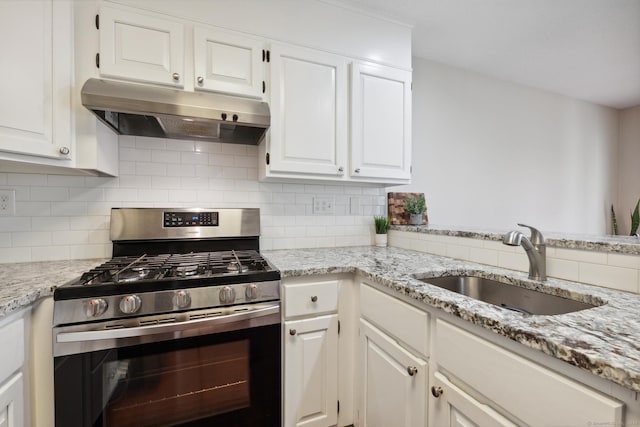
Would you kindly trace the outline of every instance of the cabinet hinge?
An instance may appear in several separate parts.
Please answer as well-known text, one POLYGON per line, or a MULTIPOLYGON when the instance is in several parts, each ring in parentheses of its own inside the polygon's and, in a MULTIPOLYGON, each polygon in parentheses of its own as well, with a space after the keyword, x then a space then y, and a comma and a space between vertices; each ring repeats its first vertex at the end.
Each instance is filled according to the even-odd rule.
POLYGON ((412 164, 410 167, 410 173, 412 173, 412 164))
POLYGON ((337 411, 339 414, 340 410, 340 403, 338 399, 337 404, 337 411))
POLYGON ((99 14, 96 14, 95 19, 95 24, 97 30, 98 28, 98 31, 100 27, 99 26, 99 14))
POLYGON ((337 332, 339 336, 341 329, 341 323, 338 319, 337 332))
POLYGON ((269 64, 270 60, 270 52, 268 49, 266 52, 266 62, 268 62, 269 64))
POLYGON ((265 62, 266 58, 266 50, 264 49, 262 49, 262 62, 265 62))
POLYGON ((266 83, 263 79, 262 84, 262 93, 264 94, 266 91, 266 83))
POLYGON ((95 59, 96 67, 99 68, 100 68, 100 53, 97 53, 95 59))
POLYGON ((270 156, 268 152, 267 151, 265 158, 266 156, 266 165, 269 165, 270 163, 270 156))

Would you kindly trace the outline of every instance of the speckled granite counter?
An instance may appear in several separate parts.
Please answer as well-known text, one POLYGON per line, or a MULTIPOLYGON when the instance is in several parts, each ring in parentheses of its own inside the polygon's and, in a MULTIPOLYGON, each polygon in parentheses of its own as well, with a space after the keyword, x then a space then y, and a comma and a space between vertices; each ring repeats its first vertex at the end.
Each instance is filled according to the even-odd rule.
MULTIPOLYGON (((549 247, 598 251, 640 255, 640 238, 629 236, 605 236, 585 235, 565 234, 548 232, 541 230, 549 247)), ((501 241, 505 233, 511 230, 520 230, 526 233, 526 229, 515 226, 511 229, 499 230, 463 229, 455 230, 450 228, 433 225, 414 226, 408 225, 394 225, 389 228, 392 230, 459 237, 470 238, 484 240, 501 241)))
POLYGON ((39 298, 51 295, 54 288, 76 278, 86 271, 106 261, 102 259, 91 259, 87 260, 77 260, 45 262, 0 264, 0 318, 31 304, 39 298))
POLYGON ((378 283, 430 306, 438 308, 501 335, 560 359, 635 391, 640 391, 640 296, 572 282, 550 279, 543 284, 526 279, 528 274, 396 248, 353 247, 344 248, 265 251, 264 255, 281 270, 283 277, 357 272, 378 283), (554 316, 526 316, 429 285, 415 279, 414 275, 421 278, 471 273, 490 278, 509 276, 509 281, 517 285, 596 304, 606 304, 589 310, 554 316))

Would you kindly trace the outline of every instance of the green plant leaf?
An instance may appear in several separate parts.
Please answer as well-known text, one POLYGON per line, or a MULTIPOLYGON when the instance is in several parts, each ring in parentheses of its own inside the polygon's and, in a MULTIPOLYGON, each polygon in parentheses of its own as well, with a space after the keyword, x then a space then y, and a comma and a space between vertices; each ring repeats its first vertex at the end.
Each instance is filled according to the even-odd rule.
POLYGON ((385 216, 374 216, 374 221, 376 234, 386 234, 388 230, 390 223, 389 218, 385 216))
POLYGON ((639 199, 635 206, 633 213, 631 215, 631 228, 630 235, 633 236, 637 234, 638 228, 640 224, 640 199, 639 199))
POLYGON ((616 215, 614 210, 613 203, 611 206, 611 219, 612 231, 614 235, 618 235, 618 227, 616 215))

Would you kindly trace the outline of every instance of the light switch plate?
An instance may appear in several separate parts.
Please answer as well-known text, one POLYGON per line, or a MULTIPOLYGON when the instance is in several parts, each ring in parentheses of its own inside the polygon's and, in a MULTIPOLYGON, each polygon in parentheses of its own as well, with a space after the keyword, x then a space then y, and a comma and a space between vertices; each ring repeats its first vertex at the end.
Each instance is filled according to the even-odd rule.
POLYGON ((0 216, 15 216, 15 190, 9 189, 0 189, 0 216))

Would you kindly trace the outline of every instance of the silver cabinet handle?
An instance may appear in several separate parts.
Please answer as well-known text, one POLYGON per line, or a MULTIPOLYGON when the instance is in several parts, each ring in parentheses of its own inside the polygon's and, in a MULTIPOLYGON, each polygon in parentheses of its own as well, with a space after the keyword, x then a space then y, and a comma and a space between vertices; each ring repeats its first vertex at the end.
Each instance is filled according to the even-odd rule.
POLYGON ((179 73, 174 73, 173 72, 172 77, 174 81, 178 81, 180 80, 180 76, 179 73))
POLYGON ((443 393, 444 392, 442 388, 439 386, 433 386, 431 387, 431 391, 432 395, 436 398, 439 398, 443 393))
POLYGON ((70 149, 67 147, 63 147, 65 146, 61 147, 60 146, 59 153, 63 155, 68 155, 70 153, 70 149))
POLYGON ((290 329, 289 332, 290 335, 292 336, 296 335, 297 332, 296 329, 290 329))
POLYGON ((311 301, 315 303, 316 301, 317 303, 318 298, 317 296, 311 296, 311 301))
POLYGON ((356 173, 360 173, 360 168, 357 168, 353 171, 356 173))
POLYGON ((197 83, 201 85, 204 83, 204 78, 202 76, 198 76, 197 79, 197 83))
POLYGON ((344 168, 345 167, 341 166, 338 168, 338 172, 342 173, 343 171, 344 173, 344 168))
POLYGON ((418 371, 417 367, 413 366, 408 366, 407 369, 408 374, 411 376, 412 376, 416 375, 418 371))

